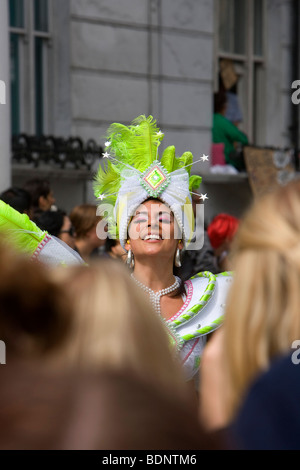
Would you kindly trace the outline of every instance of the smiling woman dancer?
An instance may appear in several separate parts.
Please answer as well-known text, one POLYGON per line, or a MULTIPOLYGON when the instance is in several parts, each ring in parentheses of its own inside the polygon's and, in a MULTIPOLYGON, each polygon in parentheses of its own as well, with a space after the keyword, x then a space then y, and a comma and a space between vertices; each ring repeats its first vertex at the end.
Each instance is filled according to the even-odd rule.
POLYGON ((156 126, 156 122, 153 117, 138 116, 129 127, 118 123, 112 124, 107 131, 104 156, 106 165, 100 166, 94 183, 95 195, 99 200, 99 214, 105 217, 108 223, 108 232, 110 237, 119 239, 122 246, 127 252, 127 261, 131 268, 133 281, 149 295, 156 313, 165 321, 169 329, 172 342, 178 350, 187 381, 196 377, 207 335, 219 327, 222 322, 227 291, 231 277, 227 272, 216 276, 209 272, 201 272, 183 284, 174 273, 175 267, 180 267, 180 254, 183 249, 189 249, 194 233, 194 219, 192 207, 191 190, 200 187, 201 177, 194 175, 190 177, 190 170, 193 163, 193 155, 187 151, 179 158, 175 156, 174 146, 167 147, 159 162, 158 149, 164 135, 156 126))

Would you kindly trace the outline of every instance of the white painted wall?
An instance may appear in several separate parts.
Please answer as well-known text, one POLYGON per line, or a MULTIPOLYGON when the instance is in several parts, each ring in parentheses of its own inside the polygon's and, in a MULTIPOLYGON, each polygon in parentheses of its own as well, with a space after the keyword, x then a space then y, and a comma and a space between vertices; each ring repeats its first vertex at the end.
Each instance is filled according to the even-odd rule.
POLYGON ((9 86, 10 82, 9 75, 9 46, 8 23, 8 0, 2 0, 0 3, 0 192, 10 186, 11 182, 10 145, 10 99, 9 86))
MULTIPOLYGON (((101 0, 71 0, 71 72, 72 134, 79 135, 85 139, 94 138, 99 144, 104 143, 104 134, 109 125, 114 121, 128 123, 140 114, 152 114, 165 134, 165 138, 160 149, 161 153, 167 145, 175 145, 178 156, 189 149, 197 161, 203 153, 209 153, 211 138, 213 71, 213 37, 214 19, 213 2, 205 0, 101 0)), ((208 170, 207 163, 193 166, 192 173, 204 172, 208 170)), ((93 199, 92 188, 89 184, 88 197, 93 199)))
POLYGON ((291 136, 288 129, 291 123, 291 98, 292 94, 291 89, 292 82, 300 77, 293 78, 291 74, 292 70, 291 66, 292 40, 292 4, 291 0, 267 0, 267 27, 265 31, 266 63, 266 79, 265 88, 266 92, 265 101, 266 115, 265 138, 264 146, 278 147, 282 148, 290 146, 291 136))

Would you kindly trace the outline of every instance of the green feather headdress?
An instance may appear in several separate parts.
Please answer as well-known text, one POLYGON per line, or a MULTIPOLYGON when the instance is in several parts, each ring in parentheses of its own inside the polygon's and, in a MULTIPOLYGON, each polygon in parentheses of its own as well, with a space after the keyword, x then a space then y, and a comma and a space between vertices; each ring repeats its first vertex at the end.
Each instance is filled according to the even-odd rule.
MULTIPOLYGON (((142 173, 154 162, 159 159, 158 148, 165 136, 156 125, 156 120, 151 116, 141 115, 132 121, 131 125, 127 126, 117 123, 113 123, 108 129, 106 136, 106 151, 110 150, 110 157, 113 157, 112 161, 107 160, 107 164, 104 168, 100 165, 94 181, 94 192, 96 197, 99 198, 104 194, 107 201, 114 204, 122 181, 121 176, 122 171, 131 167, 142 173)), ((170 173, 181 168, 186 168, 189 175, 193 161, 193 156, 191 152, 186 152, 180 157, 175 157, 175 146, 169 146, 164 151, 160 162, 166 170, 170 173)), ((196 190, 201 185, 202 177, 193 174, 190 178, 190 191, 196 190)))
MULTIPOLYGON (((132 121, 131 125, 127 126, 119 123, 113 123, 108 129, 106 135, 105 152, 102 157, 108 160, 102 165, 100 165, 94 181, 94 193, 96 197, 102 201, 105 199, 105 203, 115 206, 121 186, 124 180, 123 176, 129 172, 136 175, 140 178, 151 166, 158 162, 160 168, 169 176, 177 170, 185 170, 189 180, 189 188, 190 193, 199 187, 202 179, 199 175, 190 175, 191 167, 193 163, 193 156, 191 152, 186 152, 180 157, 176 157, 175 146, 168 146, 163 153, 161 160, 159 162, 159 157, 158 150, 164 135, 156 125, 156 120, 151 116, 141 115, 132 121)), ((107 215, 108 222, 113 218, 113 214, 107 215)))

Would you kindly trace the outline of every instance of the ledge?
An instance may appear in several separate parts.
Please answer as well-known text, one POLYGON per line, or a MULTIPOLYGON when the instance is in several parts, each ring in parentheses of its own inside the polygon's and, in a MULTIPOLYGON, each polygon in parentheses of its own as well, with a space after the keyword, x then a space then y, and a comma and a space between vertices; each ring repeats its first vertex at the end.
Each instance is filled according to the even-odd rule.
POLYGON ((203 184, 209 184, 221 183, 225 184, 230 183, 228 184, 235 183, 242 183, 246 181, 248 182, 248 173, 246 172, 241 172, 237 174, 233 174, 211 173, 206 173, 201 175, 203 184))
POLYGON ((53 179, 55 178, 60 179, 79 180, 84 181, 91 180, 92 182, 94 175, 94 171, 86 169, 82 169, 64 168, 65 169, 51 167, 50 165, 44 166, 40 165, 40 166, 36 168, 26 164, 18 164, 12 163, 12 176, 17 177, 36 178, 34 177, 45 178, 53 179))
MULTIPOLYGON (((37 177, 79 180, 93 180, 96 171, 87 169, 61 168, 53 167, 50 165, 40 165, 37 167, 32 166, 29 164, 22 164, 12 163, 12 173, 13 177, 22 177, 27 176, 31 178, 37 177)), ((223 174, 205 173, 201 175, 203 179, 203 184, 223 184, 240 183, 248 181, 248 174, 245 172, 241 172, 237 174, 223 174)))

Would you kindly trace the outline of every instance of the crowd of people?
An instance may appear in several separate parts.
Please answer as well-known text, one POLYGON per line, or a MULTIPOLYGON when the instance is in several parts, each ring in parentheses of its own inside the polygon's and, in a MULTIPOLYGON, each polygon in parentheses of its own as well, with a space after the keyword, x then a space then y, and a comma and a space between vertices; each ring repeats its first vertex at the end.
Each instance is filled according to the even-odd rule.
POLYGON ((22 188, 9 188, 0 196, 0 338, 6 344, 6 360, 0 388, 0 449, 121 449, 134 450, 299 449, 300 417, 297 402, 298 373, 296 360, 292 361, 293 346, 300 340, 300 181, 295 180, 257 199, 240 219, 225 213, 218 214, 202 228, 203 242, 200 249, 188 250, 201 227, 195 227, 196 205, 202 203, 199 192, 200 178, 190 173, 193 157, 188 151, 178 158, 174 147, 167 147, 158 163, 158 148, 163 136, 152 117, 139 116, 129 127, 114 123, 107 131, 107 167, 100 167, 95 179, 95 203, 76 206, 68 213, 58 205, 48 181, 30 181, 22 188), (107 240, 98 237, 97 227, 103 216, 99 210, 102 201, 109 201, 115 211, 107 217, 107 240))

